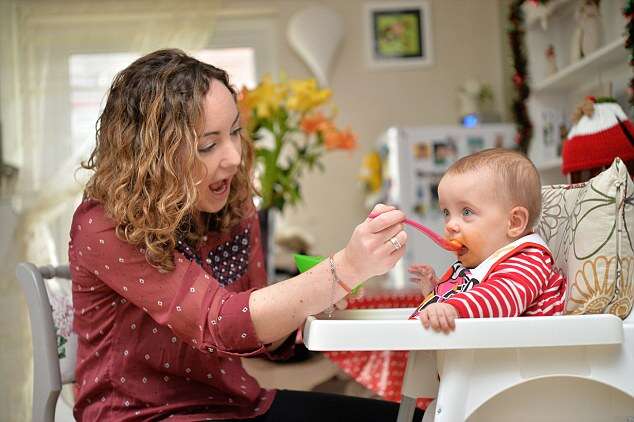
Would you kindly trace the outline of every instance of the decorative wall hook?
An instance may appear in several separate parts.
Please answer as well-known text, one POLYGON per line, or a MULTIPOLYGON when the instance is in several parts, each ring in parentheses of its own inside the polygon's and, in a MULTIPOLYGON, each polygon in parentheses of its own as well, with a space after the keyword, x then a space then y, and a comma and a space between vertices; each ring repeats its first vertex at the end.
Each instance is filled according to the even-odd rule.
POLYGON ((330 69, 339 45, 344 37, 344 24, 343 19, 336 11, 321 5, 315 5, 306 8, 296 13, 290 18, 287 30, 287 37, 290 45, 308 66, 321 86, 327 86, 330 69))

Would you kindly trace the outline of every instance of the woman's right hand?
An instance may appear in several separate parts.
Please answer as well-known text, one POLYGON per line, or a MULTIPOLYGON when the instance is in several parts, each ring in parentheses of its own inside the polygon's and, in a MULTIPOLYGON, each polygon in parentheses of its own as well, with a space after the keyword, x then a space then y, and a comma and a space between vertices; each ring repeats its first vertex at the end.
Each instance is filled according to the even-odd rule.
POLYGON ((356 280, 360 283, 371 277, 383 274, 393 267, 404 254, 407 241, 407 234, 403 229, 404 213, 391 206, 379 204, 372 209, 372 214, 379 214, 375 217, 367 219, 356 227, 349 241, 342 254, 344 261, 356 274, 356 280))

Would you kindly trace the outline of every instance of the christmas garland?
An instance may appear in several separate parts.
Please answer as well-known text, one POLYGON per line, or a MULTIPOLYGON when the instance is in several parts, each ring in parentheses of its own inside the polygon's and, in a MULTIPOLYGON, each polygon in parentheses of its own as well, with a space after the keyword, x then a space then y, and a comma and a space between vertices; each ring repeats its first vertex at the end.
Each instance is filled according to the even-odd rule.
MULTIPOLYGON (((512 109, 513 117, 517 127, 516 139, 515 139, 518 149, 523 153, 527 154, 533 131, 533 127, 527 109, 526 102, 530 94, 530 88, 528 84, 528 76, 526 50, 524 37, 525 35, 525 21, 522 6, 526 0, 513 0, 510 6, 509 16, 510 26, 508 32, 511 49, 514 72, 512 79, 514 85, 516 89, 517 94, 512 103, 512 109)), ((550 0, 527 0, 536 5, 546 5, 550 0)))
MULTIPOLYGON (((530 94, 530 88, 528 84, 527 58, 524 38, 525 34, 525 23, 522 5, 527 1, 537 5, 546 5, 550 0, 513 0, 510 6, 509 15, 510 26, 508 32, 511 49, 514 72, 512 80, 516 90, 516 96, 513 101, 512 107, 513 117, 517 127, 516 143, 520 151, 527 153, 532 135, 533 129, 527 109, 526 102, 530 94)), ((627 20, 626 28, 627 36, 625 47, 630 51, 629 64, 634 68, 634 0, 627 0, 623 12, 627 20)), ((634 77, 631 77, 628 91, 630 104, 634 107, 634 77)))
POLYGON ((522 5, 526 0, 513 0, 510 6, 509 16, 510 26, 508 30, 509 40, 512 54, 513 68, 514 72, 512 77, 512 81, 516 89, 516 96, 513 101, 512 106, 513 117, 517 127, 516 139, 515 139, 518 149, 522 152, 526 154, 531 140, 533 129, 528 112, 526 102, 530 94, 530 88, 528 84, 527 58, 524 38, 525 34, 524 24, 524 14, 522 9, 522 5))

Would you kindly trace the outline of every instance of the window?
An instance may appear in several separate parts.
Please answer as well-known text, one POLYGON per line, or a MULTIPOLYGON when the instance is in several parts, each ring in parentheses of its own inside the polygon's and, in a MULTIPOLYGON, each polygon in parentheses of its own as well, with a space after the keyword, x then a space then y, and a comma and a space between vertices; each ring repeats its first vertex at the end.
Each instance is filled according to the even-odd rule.
POLYGON ((111 53, 109 54, 79 54, 71 55, 69 59, 69 78, 71 107, 70 112, 70 120, 71 136, 73 140, 73 146, 77 147, 84 143, 94 139, 96 122, 105 100, 106 94, 116 74, 138 58, 138 54, 128 53, 111 53))
MULTIPOLYGON (((243 86, 254 87, 259 79, 265 74, 277 75, 276 58, 276 39, 275 19, 271 17, 261 16, 251 18, 242 16, 226 16, 215 22, 213 39, 204 49, 191 53, 195 58, 226 70, 229 74, 231 83, 238 89, 243 86)), ((68 97, 69 110, 56 105, 57 112, 53 119, 68 125, 72 144, 69 149, 74 151, 90 149, 94 142, 96 121, 105 104, 107 92, 116 74, 138 58, 140 54, 127 52, 93 53, 84 51, 80 54, 73 54, 61 62, 60 66, 67 66, 63 78, 68 74, 68 91, 63 92, 61 98, 68 97)), ((50 225, 60 261, 64 263, 68 239, 68 227, 74 208, 69 205, 68 210, 50 225)))
POLYGON ((237 90, 244 86, 251 88, 255 87, 257 83, 255 68, 255 52, 253 48, 224 48, 220 49, 206 49, 193 53, 194 57, 203 62, 207 63, 224 70, 229 74, 231 83, 237 90))
MULTIPOLYGON (((111 53, 107 54, 79 54, 71 55, 69 59, 69 72, 71 109, 70 118, 73 146, 77 147, 86 142, 92 142, 95 135, 95 125, 98 117, 105 103, 107 92, 116 74, 138 58, 139 54, 129 53, 111 53)), ((257 84, 255 69, 255 52, 253 48, 222 48, 220 49, 207 49, 195 52, 191 55, 202 61, 223 69, 229 73, 231 83, 238 89, 244 86, 253 87, 257 84)))

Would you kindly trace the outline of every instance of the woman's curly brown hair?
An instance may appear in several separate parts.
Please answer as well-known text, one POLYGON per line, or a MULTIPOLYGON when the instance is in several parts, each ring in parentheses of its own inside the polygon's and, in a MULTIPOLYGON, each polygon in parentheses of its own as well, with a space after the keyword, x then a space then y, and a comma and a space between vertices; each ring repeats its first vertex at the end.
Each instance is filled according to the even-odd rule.
POLYGON ((214 215, 203 214, 194 208, 197 201, 196 176, 204 168, 197 151, 197 140, 204 124, 204 98, 215 79, 225 85, 236 99, 236 92, 232 87, 225 71, 199 61, 176 49, 153 52, 137 60, 116 76, 110 89, 105 107, 97 122, 96 146, 87 162, 81 166, 94 171, 85 189, 85 197, 94 199, 103 204, 107 216, 115 220, 117 237, 144 250, 149 264, 168 272, 174 268, 173 254, 178 240, 197 243, 208 229, 225 230, 236 225, 252 212, 251 199, 254 192, 252 183, 253 147, 249 140, 242 136, 242 161, 238 172, 232 181, 230 193, 226 206, 214 215))

